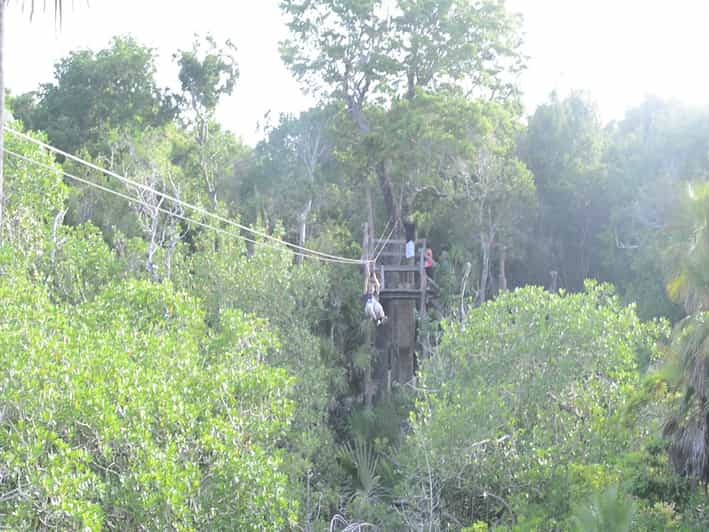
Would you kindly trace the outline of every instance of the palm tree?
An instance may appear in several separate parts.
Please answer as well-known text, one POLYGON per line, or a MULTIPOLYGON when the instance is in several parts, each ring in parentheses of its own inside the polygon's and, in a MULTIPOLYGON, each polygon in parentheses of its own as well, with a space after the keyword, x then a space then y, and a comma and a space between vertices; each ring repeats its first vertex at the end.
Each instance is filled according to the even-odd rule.
MULTIPOLYGON (((4 22, 5 8, 10 0, 0 0, 0 237, 1 237, 3 217, 4 191, 4 131, 2 127, 4 123, 5 90, 4 77, 4 22)), ((62 0, 54 0, 54 11, 56 19, 61 21, 62 15, 62 0)), ((30 0, 30 19, 32 18, 35 8, 35 0, 30 0)), ((46 8, 46 0, 44 4, 46 8)))
POLYGON ((709 247, 709 183, 688 184, 678 212, 677 221, 673 226, 675 239, 669 249, 675 269, 671 281, 667 284, 668 293, 674 300, 684 304, 688 316, 678 324, 673 332, 672 352, 675 358, 671 364, 676 388, 682 391, 682 398, 677 409, 665 425, 665 435, 671 439, 669 451, 670 461, 678 473, 701 480, 705 485, 709 483, 709 247))
POLYGON ((709 183, 688 183, 682 195, 669 236, 671 240, 668 249, 670 261, 673 271, 667 287, 669 296, 677 302, 683 304, 688 314, 693 314, 709 310, 709 249, 709 183))

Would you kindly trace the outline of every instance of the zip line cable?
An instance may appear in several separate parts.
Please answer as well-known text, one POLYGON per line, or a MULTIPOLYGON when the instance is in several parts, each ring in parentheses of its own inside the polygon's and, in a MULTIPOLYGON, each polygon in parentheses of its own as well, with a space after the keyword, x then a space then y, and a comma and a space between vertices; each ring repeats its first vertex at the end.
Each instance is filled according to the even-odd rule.
POLYGON ((388 235, 381 248, 375 257, 373 262, 376 264, 380 256, 386 247, 396 227, 395 223, 388 235))
POLYGON ((361 260, 348 258, 314 250, 285 241, 233 221, 200 207, 181 200, 170 195, 101 167, 34 138, 28 135, 5 126, 5 130, 53 152, 109 176, 117 179, 125 184, 150 192, 203 215, 250 233, 293 249, 345 263, 362 264, 361 260))
POLYGON ((248 232, 292 249, 332 260, 324 262, 336 262, 361 265, 367 261, 339 256, 311 249, 281 240, 266 233, 253 229, 233 221, 195 205, 191 204, 128 178, 94 164, 9 127, 3 126, 4 130, 50 151, 114 178, 126 184, 157 195, 205 216, 248 232))
POLYGON ((288 248, 280 248, 261 242, 256 241, 243 236, 203 222, 175 213, 156 205, 152 205, 140 199, 109 188, 102 185, 55 168, 7 149, 3 149, 5 153, 30 163, 54 172, 60 173, 71 179, 125 199, 131 203, 135 203, 156 210, 202 227, 216 231, 229 236, 233 236, 255 244, 262 245, 276 249, 283 250, 288 248))
POLYGON ((379 252, 376 252, 377 247, 382 246, 382 247, 386 246, 387 242, 383 241, 384 236, 389 228, 390 223, 391 225, 392 218, 390 217, 387 222, 378 240, 379 242, 380 243, 375 246, 374 253, 372 253, 372 256, 378 257, 381 252, 381 248, 379 252))
MULTIPOLYGON (((261 242, 237 233, 220 228, 168 210, 159 206, 153 205, 140 199, 102 185, 51 166, 8 149, 4 148, 4 153, 53 172, 61 173, 68 178, 81 183, 122 198, 132 203, 139 204, 196 225, 225 235, 234 237, 256 245, 263 246, 280 251, 287 251, 292 254, 296 254, 293 250, 285 246, 278 246, 265 242, 261 242)), ((299 253, 299 255, 316 260, 332 263, 347 264, 352 263, 310 254, 299 253)), ((365 261, 359 261, 360 264, 365 261)))
POLYGON ((387 239, 383 239, 384 235, 392 222, 394 218, 390 217, 386 224, 384 229, 381 234, 379 240, 381 243, 381 247, 377 253, 373 255, 375 257, 372 262, 376 263, 386 247, 390 240, 392 235, 396 228, 396 222, 392 225, 391 230, 386 238, 387 239))
MULTIPOLYGON (((214 231, 243 240, 250 243, 281 251, 287 251, 294 255, 296 252, 285 246, 279 246, 265 242, 255 240, 240 234, 217 227, 200 221, 168 210, 159 206, 153 205, 133 196, 131 196, 102 185, 55 168, 7 149, 4 149, 7 154, 44 168, 53 172, 58 172, 71 179, 125 199, 129 202, 139 204, 152 209, 155 209, 166 214, 214 231)), ((330 259, 314 255, 299 253, 305 257, 331 263, 350 264, 349 262, 345 263, 334 259, 330 259)))

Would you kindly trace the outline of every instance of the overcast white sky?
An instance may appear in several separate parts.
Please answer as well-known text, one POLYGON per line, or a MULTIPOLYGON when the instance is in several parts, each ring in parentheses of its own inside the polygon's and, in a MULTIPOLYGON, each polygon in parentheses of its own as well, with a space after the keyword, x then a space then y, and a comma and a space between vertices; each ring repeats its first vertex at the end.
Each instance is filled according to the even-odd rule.
MULTIPOLYGON (((526 39, 525 52, 530 58, 522 83, 528 113, 555 89, 562 95, 573 89, 587 89, 599 105, 603 119, 621 118, 625 109, 640 102, 647 93, 697 104, 709 104, 709 0, 508 0, 509 8, 524 14, 526 39)), ((56 28, 53 15, 39 12, 31 23, 21 9, 22 0, 12 0, 7 10, 5 52, 6 85, 16 94, 30 90, 52 79, 53 65, 70 51, 81 47, 104 48, 113 35, 131 33, 142 43, 158 50, 159 83, 177 88, 177 72, 170 57, 176 50, 190 47, 194 33, 211 32, 219 41, 230 37, 237 46, 241 77, 233 96, 223 102, 218 111, 219 120, 252 144, 258 139, 257 124, 270 109, 274 122, 280 112, 298 112, 310 104, 278 57, 278 41, 287 34, 275 0, 89 0, 67 0, 62 28, 56 28)))

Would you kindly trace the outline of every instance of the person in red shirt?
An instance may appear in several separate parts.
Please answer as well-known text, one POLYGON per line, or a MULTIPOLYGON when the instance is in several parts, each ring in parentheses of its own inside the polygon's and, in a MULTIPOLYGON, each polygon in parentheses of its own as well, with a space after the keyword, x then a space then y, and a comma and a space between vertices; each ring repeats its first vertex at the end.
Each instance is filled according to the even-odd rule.
POLYGON ((433 254, 431 248, 427 248, 425 252, 424 259, 424 268, 427 276, 433 279, 433 270, 435 263, 433 259, 433 254))

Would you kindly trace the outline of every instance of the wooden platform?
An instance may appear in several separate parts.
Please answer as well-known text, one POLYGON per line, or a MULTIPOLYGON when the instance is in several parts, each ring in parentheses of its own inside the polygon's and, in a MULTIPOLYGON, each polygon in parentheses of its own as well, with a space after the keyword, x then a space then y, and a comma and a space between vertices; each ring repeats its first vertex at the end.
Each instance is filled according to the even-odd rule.
MULTIPOLYGON (((375 398, 383 398, 391 394, 391 382, 407 383, 415 376, 417 340, 417 317, 425 316, 427 304, 433 304, 433 298, 438 292, 438 287, 427 275, 424 266, 425 252, 427 248, 427 240, 421 239, 414 241, 414 258, 405 258, 406 244, 405 240, 374 240, 372 225, 371 219, 363 225, 363 260, 377 259, 372 266, 380 282, 379 299, 389 319, 379 326, 373 325, 367 328, 367 342, 376 353, 372 359, 373 363, 364 370, 363 403, 371 406, 375 398)), ((368 263, 364 269, 366 291, 370 269, 368 263)))
POLYGON ((424 266, 425 251, 427 248, 425 239, 421 239, 414 242, 414 260, 405 258, 405 240, 375 240, 373 244, 374 249, 381 249, 375 268, 380 282, 380 300, 394 300, 411 299, 417 301, 420 314, 425 313, 427 295, 435 289, 435 283, 431 285, 431 281, 426 274, 424 266))

